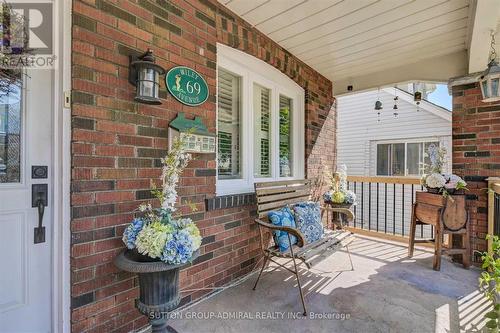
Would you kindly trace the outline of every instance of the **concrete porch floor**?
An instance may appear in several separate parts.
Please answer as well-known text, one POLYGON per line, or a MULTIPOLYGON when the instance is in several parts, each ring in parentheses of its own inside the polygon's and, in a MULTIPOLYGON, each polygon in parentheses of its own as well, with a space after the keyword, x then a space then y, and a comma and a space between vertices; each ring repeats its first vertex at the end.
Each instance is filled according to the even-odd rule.
POLYGON ((417 248, 412 259, 407 258, 407 244, 357 235, 355 240, 349 245, 354 269, 352 271, 348 254, 344 249, 331 255, 310 270, 301 269, 301 281, 304 287, 309 314, 329 316, 333 318, 292 317, 303 312, 294 276, 281 268, 269 274, 264 274, 256 290, 252 290, 257 274, 252 275, 244 281, 182 311, 169 324, 179 332, 367 332, 475 332, 483 325, 481 313, 487 309, 488 304, 477 290, 479 270, 475 268, 466 270, 443 257, 441 272, 432 271, 432 254, 429 248, 417 248), (241 319, 219 319, 229 313, 240 313, 241 319), (252 319, 258 316, 257 312, 266 312, 260 316, 266 319, 252 319), (202 317, 211 315, 215 317, 210 320, 202 317), (338 319, 342 313, 344 319, 338 319))

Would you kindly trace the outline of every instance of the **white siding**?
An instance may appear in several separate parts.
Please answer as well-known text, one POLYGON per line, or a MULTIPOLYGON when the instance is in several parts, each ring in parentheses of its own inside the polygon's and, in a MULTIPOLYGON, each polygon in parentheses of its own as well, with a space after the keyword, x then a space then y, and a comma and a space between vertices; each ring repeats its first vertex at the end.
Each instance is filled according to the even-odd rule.
MULTIPOLYGON (((370 176, 376 176, 376 145, 378 141, 435 140, 447 148, 448 154, 451 159, 451 121, 430 112, 422 108, 417 113, 415 104, 404 100, 400 97, 398 103, 398 119, 393 116, 394 95, 383 90, 379 94, 384 107, 381 111, 380 122, 377 121, 377 112, 373 108, 379 92, 375 90, 338 98, 338 165, 346 164, 349 175, 370 176)), ((377 184, 371 184, 371 191, 368 183, 363 183, 363 196, 361 188, 361 183, 357 183, 354 190, 354 183, 349 183, 350 189, 355 191, 357 195, 356 218, 356 227, 367 229, 376 230, 378 221, 378 231, 408 236, 410 222, 412 199, 412 190, 416 191, 422 188, 418 185, 404 185, 404 196, 402 185, 387 184, 387 205, 385 199, 386 188, 384 184, 379 184, 378 193, 378 220, 377 217, 377 184)), ((427 238, 431 236, 430 226, 424 226, 422 230, 418 226, 416 236, 427 238)), ((447 161, 446 172, 451 170, 451 161, 447 161)))
POLYGON ((377 113, 374 109, 374 105, 377 98, 377 90, 340 97, 338 99, 337 109, 338 115, 338 165, 346 164, 349 175, 376 176, 376 142, 384 140, 429 139, 436 139, 443 143, 451 156, 451 122, 422 109, 417 113, 415 104, 404 101, 400 98, 398 104, 398 119, 393 116, 394 95, 388 93, 382 90, 380 92, 380 99, 384 105, 381 111, 380 123, 377 119, 377 113))

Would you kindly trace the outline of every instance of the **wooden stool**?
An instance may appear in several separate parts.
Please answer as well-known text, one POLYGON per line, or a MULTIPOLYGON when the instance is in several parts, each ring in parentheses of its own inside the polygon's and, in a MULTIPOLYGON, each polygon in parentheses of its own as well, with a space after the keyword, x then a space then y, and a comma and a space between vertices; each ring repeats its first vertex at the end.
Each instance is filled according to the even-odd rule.
POLYGON ((417 191, 416 194, 416 201, 413 205, 409 239, 409 245, 408 256, 413 257, 414 243, 434 243, 434 251, 433 270, 440 270, 442 252, 453 256, 461 253, 463 266, 467 269, 470 265, 470 254, 469 231, 468 227, 469 221, 469 215, 465 205, 465 195, 455 195, 445 198, 439 194, 417 191), (434 239, 415 240, 416 224, 425 224, 434 226, 434 239), (460 236, 462 237, 462 248, 443 248, 443 237, 445 234, 460 236))

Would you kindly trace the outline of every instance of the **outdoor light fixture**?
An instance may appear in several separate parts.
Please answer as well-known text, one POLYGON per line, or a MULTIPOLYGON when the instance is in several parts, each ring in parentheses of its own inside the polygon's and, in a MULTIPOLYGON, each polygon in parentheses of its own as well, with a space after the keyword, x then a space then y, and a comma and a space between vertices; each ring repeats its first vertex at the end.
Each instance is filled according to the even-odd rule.
POLYGON ((150 104, 161 104, 159 96, 159 89, 160 75, 163 75, 165 71, 161 66, 155 64, 155 59, 152 50, 148 49, 143 55, 138 57, 134 56, 130 56, 129 82, 135 86, 136 86, 136 95, 134 100, 141 103, 150 104))
POLYGON ((495 42, 494 33, 492 33, 491 38, 491 48, 488 67, 484 72, 480 78, 479 81, 483 99, 481 100, 484 102, 493 102, 500 101, 500 90, 499 92, 500 84, 500 67, 497 62, 496 59, 495 42))

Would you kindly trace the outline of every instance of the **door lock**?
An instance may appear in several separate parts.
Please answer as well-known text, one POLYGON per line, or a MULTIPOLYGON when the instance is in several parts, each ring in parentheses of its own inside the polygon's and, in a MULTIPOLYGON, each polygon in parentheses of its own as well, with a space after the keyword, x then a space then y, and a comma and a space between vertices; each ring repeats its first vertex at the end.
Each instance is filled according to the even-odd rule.
POLYGON ((32 207, 36 207, 38 211, 38 227, 34 227, 34 243, 36 244, 45 242, 45 228, 43 225, 43 219, 45 208, 48 204, 48 184, 32 184, 32 207))

